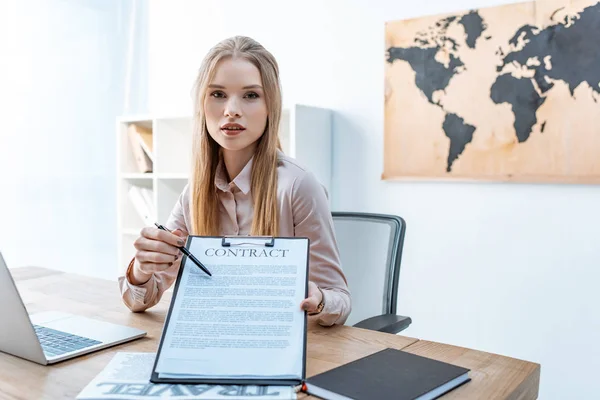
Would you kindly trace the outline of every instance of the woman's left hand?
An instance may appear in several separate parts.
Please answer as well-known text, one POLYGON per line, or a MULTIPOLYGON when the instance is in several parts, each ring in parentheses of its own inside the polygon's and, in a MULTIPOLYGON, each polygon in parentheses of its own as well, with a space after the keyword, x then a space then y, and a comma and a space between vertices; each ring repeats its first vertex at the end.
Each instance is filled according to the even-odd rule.
POLYGON ((300 308, 310 313, 316 311, 318 306, 321 302, 323 298, 323 295, 321 291, 315 283, 309 280, 308 285, 308 297, 301 302, 300 308))

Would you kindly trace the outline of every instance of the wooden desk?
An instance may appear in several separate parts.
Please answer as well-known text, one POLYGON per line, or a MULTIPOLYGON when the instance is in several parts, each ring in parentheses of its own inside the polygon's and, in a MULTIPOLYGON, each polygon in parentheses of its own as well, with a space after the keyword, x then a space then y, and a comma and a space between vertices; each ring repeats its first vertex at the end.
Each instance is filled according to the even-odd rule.
MULTIPOLYGON (((156 352, 171 295, 167 293, 158 305, 143 313, 131 313, 121 301, 117 282, 98 279, 44 269, 30 267, 11 269, 29 313, 51 310, 64 311, 140 328, 148 332, 147 337, 49 366, 43 366, 0 352, 0 399, 73 399, 106 365, 117 351, 156 352)), ((425 341, 407 337, 342 326, 324 328, 312 323, 309 327, 307 358, 307 375, 311 376, 385 348, 391 347, 449 362, 471 369, 471 382, 446 395, 443 399, 537 399, 539 387, 540 365, 532 363, 478 351, 425 341)), ((314 399, 300 392, 298 399, 314 399)))

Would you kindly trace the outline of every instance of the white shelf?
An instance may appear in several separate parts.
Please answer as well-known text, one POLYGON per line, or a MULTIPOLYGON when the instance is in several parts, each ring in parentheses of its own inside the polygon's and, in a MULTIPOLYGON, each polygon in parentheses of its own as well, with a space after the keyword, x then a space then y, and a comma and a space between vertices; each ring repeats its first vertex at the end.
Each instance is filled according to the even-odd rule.
POLYGON ((120 174, 120 179, 128 179, 132 180, 143 179, 152 179, 154 175, 151 173, 124 173, 120 174))
POLYGON ((294 158, 302 165, 315 174, 317 178, 325 187, 330 194, 331 192, 332 160, 332 111, 328 109, 302 105, 297 105, 293 107, 284 109, 282 113, 282 119, 280 129, 280 139, 284 153, 294 158))
POLYGON ((156 187, 158 195, 157 198, 157 219, 160 224, 165 224, 170 215, 171 211, 176 203, 185 186, 189 181, 186 179, 158 179, 156 183, 156 187))
POLYGON ((174 118, 154 119, 154 130, 160 133, 155 136, 155 146, 157 149, 156 168, 156 172, 187 175, 189 166, 191 161, 191 134, 193 127, 191 118, 178 117, 174 118))
POLYGON ((187 180, 189 175, 190 174, 182 173, 159 173, 161 174, 156 174, 157 179, 163 179, 163 180, 167 179, 178 180, 187 180))
POLYGON ((121 231, 121 235, 130 236, 134 236, 136 237, 140 235, 141 229, 124 229, 121 231))
MULTIPOLYGON (((189 115, 136 115, 119 117, 116 122, 117 164, 117 215, 118 271, 122 274, 135 253, 134 243, 143 227, 154 222, 165 224, 188 179, 191 160, 191 152, 193 121, 189 115), (128 134, 128 127, 132 122, 152 130, 153 159, 152 172, 144 173, 139 172, 128 134), (129 195, 129 190, 133 187, 146 189, 151 203, 151 212, 146 220, 140 216, 129 195)), ((294 105, 283 110, 280 128, 280 138, 284 152, 312 171, 331 194, 332 112, 327 109, 303 105, 294 105)))

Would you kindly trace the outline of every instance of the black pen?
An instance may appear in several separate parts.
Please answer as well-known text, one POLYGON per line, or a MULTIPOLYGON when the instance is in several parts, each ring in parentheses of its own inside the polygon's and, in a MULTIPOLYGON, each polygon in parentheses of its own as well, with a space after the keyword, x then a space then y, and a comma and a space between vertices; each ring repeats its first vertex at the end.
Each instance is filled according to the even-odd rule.
MULTIPOLYGON (((189 258, 200 268, 206 273, 210 276, 212 276, 212 275, 208 269, 192 254, 189 251, 186 247, 182 246, 181 247, 177 246, 185 255, 189 258)), ((163 226, 159 224, 155 223, 155 224, 157 228, 165 231, 170 232, 168 229, 163 226)))

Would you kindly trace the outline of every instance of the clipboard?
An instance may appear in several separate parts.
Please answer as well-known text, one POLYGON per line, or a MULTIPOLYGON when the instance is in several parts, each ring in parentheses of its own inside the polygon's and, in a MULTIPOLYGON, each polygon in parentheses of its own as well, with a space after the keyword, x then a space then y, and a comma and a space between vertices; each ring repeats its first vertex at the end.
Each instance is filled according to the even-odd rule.
MULTIPOLYGON (((229 385, 250 385, 295 386, 302 384, 306 378, 307 324, 307 312, 303 312, 302 353, 302 367, 301 376, 296 379, 278 378, 242 379, 234 378, 177 378, 161 377, 157 369, 173 310, 179 290, 184 270, 188 268, 198 268, 193 262, 187 262, 188 257, 184 255, 181 262, 168 311, 164 323, 150 379, 151 383, 206 384, 229 385)), ((222 248, 226 249, 234 247, 247 246, 257 248, 274 248, 276 241, 302 240, 306 242, 307 249, 305 270, 304 289, 304 299, 308 296, 310 238, 306 237, 284 237, 262 236, 203 236, 189 235, 185 246, 189 251, 192 241, 197 238, 204 239, 220 239, 222 248)))

